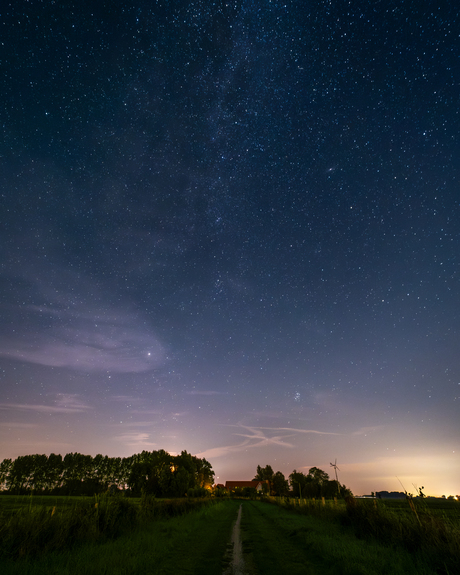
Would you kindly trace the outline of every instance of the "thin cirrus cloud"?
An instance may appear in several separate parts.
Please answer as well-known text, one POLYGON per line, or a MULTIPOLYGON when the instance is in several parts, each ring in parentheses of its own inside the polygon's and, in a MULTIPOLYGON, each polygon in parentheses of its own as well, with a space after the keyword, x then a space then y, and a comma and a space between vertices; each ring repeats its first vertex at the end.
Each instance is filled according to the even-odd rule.
POLYGON ((236 444, 212 448, 206 450, 197 456, 208 458, 215 457, 215 458, 224 456, 249 449, 271 445, 275 445, 293 449, 294 445, 284 440, 293 435, 276 436, 268 437, 261 429, 271 429, 269 428, 262 428, 250 427, 242 425, 233 425, 230 427, 238 427, 248 432, 244 433, 234 433, 233 435, 239 436, 245 438, 242 442, 236 444))
POLYGON ((126 432, 128 433, 121 434, 115 437, 118 442, 127 446, 132 449, 137 451, 142 450, 147 450, 155 448, 158 445, 154 442, 150 441, 150 434, 143 432, 126 432))
POLYGON ((101 312, 97 315, 65 310, 52 310, 31 306, 21 311, 28 314, 28 321, 20 327, 18 335, 3 339, 0 343, 0 355, 6 357, 41 365, 56 367, 64 367, 86 372, 108 371, 121 373, 144 372, 155 368, 163 363, 165 355, 163 347, 157 338, 144 327, 138 319, 125 313, 105 315, 101 312), (45 322, 48 327, 42 327, 45 322))
POLYGON ((189 395, 211 396, 222 395, 227 395, 228 393, 229 392, 225 392, 210 390, 192 390, 187 392, 185 392, 189 395))
POLYGON ((75 394, 59 394, 55 400, 53 405, 39 404, 15 403, 0 403, 0 409, 10 411, 22 411, 40 413, 81 413, 92 409, 92 407, 83 402, 75 394))
MULTIPOLYGON (((38 425, 33 423, 13 422, 4 421, 0 422, 0 427, 4 428, 13 429, 31 429, 38 428, 38 425)), ((0 404, 0 409, 2 409, 2 404, 0 404)))
POLYGON ((291 428, 285 427, 260 427, 256 429, 260 429, 270 430, 287 431, 292 431, 296 433, 314 434, 323 435, 335 435, 335 436, 343 434, 341 434, 334 432, 329 432, 316 430, 306 429, 291 428))
POLYGON ((342 434, 330 432, 308 429, 303 429, 284 427, 255 427, 238 424, 227 425, 238 428, 246 432, 237 431, 233 435, 245 438, 242 442, 230 445, 215 447, 204 451, 198 455, 199 457, 212 458, 222 457, 234 453, 245 451, 249 449, 267 446, 277 446, 291 449, 295 447, 294 444, 286 440, 299 434, 306 434, 329 435, 337 436, 342 434), (276 432, 279 431, 293 432, 292 433, 280 435, 271 435, 266 432, 276 432))
POLYGON ((47 280, 43 270, 34 277, 30 270, 25 272, 24 283, 31 284, 30 291, 34 292, 35 302, 25 305, 11 302, 2 306, 8 324, 12 326, 10 333, 5 332, 0 342, 0 356, 30 363, 54 367, 61 367, 86 372, 97 372, 106 371, 122 373, 135 373, 148 371, 159 367, 165 360, 165 349, 157 337, 138 314, 131 313, 119 305, 113 306, 97 304, 103 299, 102 289, 87 278, 74 274, 64 269, 59 272, 56 284, 47 280))

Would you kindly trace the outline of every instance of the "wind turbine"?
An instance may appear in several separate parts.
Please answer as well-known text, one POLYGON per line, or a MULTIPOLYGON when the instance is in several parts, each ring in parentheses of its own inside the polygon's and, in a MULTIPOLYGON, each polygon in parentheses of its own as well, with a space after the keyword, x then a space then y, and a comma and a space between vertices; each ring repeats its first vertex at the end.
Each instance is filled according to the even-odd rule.
POLYGON ((335 472, 336 479, 337 485, 338 493, 340 493, 340 485, 338 480, 338 476, 337 472, 339 469, 337 465, 337 459, 335 459, 335 463, 334 464, 330 463, 330 466, 334 468, 335 472))

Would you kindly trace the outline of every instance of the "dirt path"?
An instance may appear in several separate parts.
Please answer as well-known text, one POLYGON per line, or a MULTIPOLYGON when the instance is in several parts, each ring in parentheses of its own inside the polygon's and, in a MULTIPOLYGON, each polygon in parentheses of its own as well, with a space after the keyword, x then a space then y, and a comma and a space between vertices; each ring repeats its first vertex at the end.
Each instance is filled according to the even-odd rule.
POLYGON ((244 564, 242 544, 241 538, 240 527, 242 512, 242 503, 239 508, 237 518, 232 530, 231 544, 231 551, 230 549, 231 559, 230 563, 222 575, 246 575, 245 564, 244 564))

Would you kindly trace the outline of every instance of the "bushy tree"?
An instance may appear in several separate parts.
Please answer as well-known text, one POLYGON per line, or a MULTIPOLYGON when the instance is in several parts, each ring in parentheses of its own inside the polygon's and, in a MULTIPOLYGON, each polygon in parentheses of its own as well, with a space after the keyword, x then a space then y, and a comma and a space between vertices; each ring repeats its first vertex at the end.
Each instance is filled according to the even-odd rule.
POLYGON ((257 467, 256 477, 255 475, 254 480, 267 480, 271 482, 273 480, 274 472, 271 466, 267 464, 263 469, 259 464, 257 467))
POLYGON ((47 491, 52 493, 52 491, 60 488, 62 484, 63 464, 63 460, 61 455, 57 454, 51 453, 48 458, 47 465, 47 472, 46 476, 47 480, 47 491))
POLYGON ((11 459, 4 459, 0 464, 0 489, 5 490, 9 488, 10 475, 13 463, 11 459))
POLYGON ((289 492, 289 484, 285 477, 283 473, 278 471, 274 474, 273 478, 271 488, 272 486, 272 494, 276 496, 286 496, 289 492))
POLYGON ((322 486, 323 485, 329 480, 329 476, 327 473, 320 469, 316 467, 313 467, 309 469, 308 476, 306 477, 310 478, 313 482, 318 484, 322 486))
POLYGON ((264 468, 259 465, 258 464, 256 474, 254 480, 264 481, 268 481, 268 489, 266 490, 269 494, 279 496, 286 495, 289 491, 289 484, 282 472, 278 471, 275 473, 270 465, 266 465, 264 468))
POLYGON ((195 457, 196 463, 196 480, 201 488, 211 489, 214 481, 214 473, 211 464, 204 458, 200 459, 195 457))
POLYGON ((294 470, 289 476, 289 481, 294 497, 306 497, 306 491, 307 477, 304 473, 294 470))
POLYGON ((294 497, 308 498, 333 497, 345 497, 352 494, 350 490, 344 485, 342 485, 335 480, 330 480, 328 474, 322 470, 316 467, 311 467, 307 475, 301 472, 294 471, 289 475, 289 480, 294 497))
POLYGON ((6 459, 0 463, 0 488, 15 493, 27 493, 33 490, 43 493, 49 493, 73 495, 91 495, 105 491, 129 488, 133 494, 140 495, 144 493, 157 496, 184 496, 189 489, 202 488, 210 488, 213 482, 214 473, 210 464, 206 459, 200 459, 184 451, 179 456, 173 456, 163 450, 149 452, 145 451, 127 458, 109 458, 100 454, 94 457, 77 453, 69 453, 64 456, 52 454, 48 457, 44 455, 35 455, 21 456, 14 460, 6 459))

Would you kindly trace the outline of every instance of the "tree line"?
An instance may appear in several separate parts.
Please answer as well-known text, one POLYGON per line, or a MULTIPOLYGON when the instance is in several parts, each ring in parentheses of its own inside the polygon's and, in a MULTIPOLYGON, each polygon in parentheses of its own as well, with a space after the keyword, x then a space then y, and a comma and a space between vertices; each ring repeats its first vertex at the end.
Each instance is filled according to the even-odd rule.
POLYGON ((351 490, 336 480, 331 480, 326 472, 316 467, 309 468, 308 474, 294 470, 287 480, 283 473, 279 471, 275 473, 270 465, 262 467, 258 464, 255 480, 268 481, 270 494, 276 496, 291 496, 303 498, 319 498, 323 497, 327 498, 338 497, 344 498, 352 494, 351 490))
POLYGON ((174 456, 163 450, 149 452, 147 451, 124 458, 112 458, 99 454, 94 457, 77 453, 68 453, 63 458, 60 454, 19 456, 15 459, 4 459, 0 464, 0 489, 11 494, 27 494, 31 493, 69 495, 91 495, 108 491, 124 490, 137 497, 143 493, 159 497, 181 497, 187 494, 200 495, 208 488, 212 486, 214 475, 211 465, 206 459, 200 459, 184 451, 179 455, 174 456))

